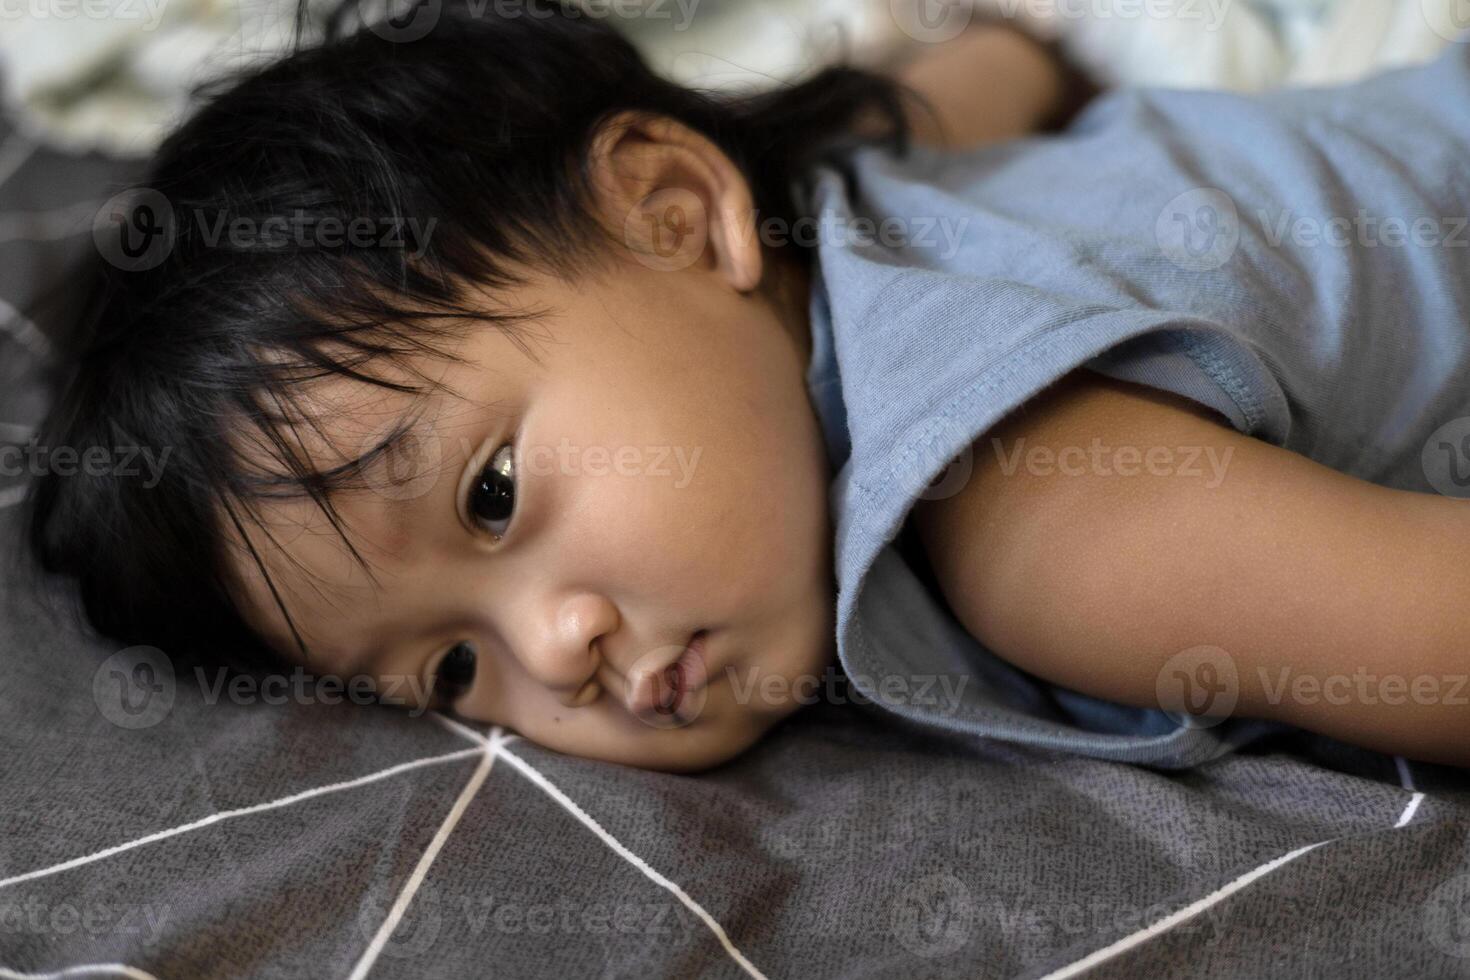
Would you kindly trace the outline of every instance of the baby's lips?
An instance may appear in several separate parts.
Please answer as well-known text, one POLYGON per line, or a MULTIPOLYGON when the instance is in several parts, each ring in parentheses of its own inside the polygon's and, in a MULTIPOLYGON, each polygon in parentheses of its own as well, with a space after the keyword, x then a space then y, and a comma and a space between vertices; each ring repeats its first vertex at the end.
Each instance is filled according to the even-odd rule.
POLYGON ((642 670, 629 676, 627 708, 629 712, 642 720, 646 720, 656 703, 658 692, 658 684, 655 671, 642 670))
POLYGON ((631 713, 648 724, 664 728, 671 722, 683 722, 690 719, 681 718, 690 706, 692 696, 701 691, 708 682, 708 667, 703 655, 702 633, 687 647, 662 648, 642 659, 662 663, 659 667, 635 670, 630 679, 628 708, 631 713), (668 678, 669 670, 678 670, 680 695, 677 709, 673 710, 664 707, 674 697, 675 689, 668 678), (667 651, 666 656, 654 657, 667 651))
POLYGON ((708 682, 708 667, 703 632, 689 646, 680 663, 681 679, 681 687, 684 693, 684 699, 687 703, 690 696, 702 690, 708 682))

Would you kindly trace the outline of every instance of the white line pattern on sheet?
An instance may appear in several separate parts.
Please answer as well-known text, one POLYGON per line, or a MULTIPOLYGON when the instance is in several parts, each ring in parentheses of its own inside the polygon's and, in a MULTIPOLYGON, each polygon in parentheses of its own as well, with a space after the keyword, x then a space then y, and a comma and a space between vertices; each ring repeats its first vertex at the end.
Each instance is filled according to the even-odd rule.
POLYGON ((679 886, 654 869, 620 842, 564 793, 550 782, 540 771, 510 751, 502 749, 500 755, 597 835, 612 849, 650 879, 673 894, 691 911, 702 920, 723 946, 729 956, 751 977, 766 980, 765 976, 732 943, 723 927, 700 905, 679 886))
MULTIPOLYGON (((437 711, 432 711, 429 715, 448 730, 455 733, 476 744, 484 744, 490 739, 488 735, 478 732, 468 725, 437 711)), ((521 736, 515 733, 502 730, 500 740, 502 745, 521 740, 521 736)))
POLYGON ((476 744, 483 745, 488 743, 488 737, 474 730, 467 725, 438 711, 430 711, 430 716, 444 728, 476 744))
POLYGON ((88 964, 65 968, 59 971, 46 973, 23 973, 0 967, 0 980, 60 980, 64 978, 88 976, 119 976, 137 980, 159 980, 154 975, 145 971, 122 964, 88 964))
POLYGON ((1224 886, 1148 926, 1121 939, 1061 969, 1045 975, 1041 980, 1059 980, 1077 975, 1129 949, 1142 944, 1202 912, 1220 901, 1280 867, 1332 841, 1328 840, 1305 845, 1247 872, 1224 886))
POLYGON ((1416 791, 1411 769, 1407 760, 1401 756, 1395 756, 1395 761, 1401 784, 1405 790, 1411 791, 1412 795, 1395 826, 1395 830, 1404 827, 1412 820, 1425 796, 1423 792, 1416 791))
POLYGON ((10 336, 33 354, 44 359, 51 356, 52 350, 50 342, 34 323, 3 298, 0 298, 0 331, 10 336))
POLYGON ((366 950, 349 976, 349 980, 362 980, 371 969, 420 887, 427 873, 449 836, 457 826, 470 801, 478 791, 492 769, 501 746, 501 732, 497 725, 483 745, 481 762, 459 795, 449 813, 420 858, 404 887, 366 950))
POLYGON ((1426 795, 1422 792, 1414 792, 1396 824, 1394 829, 1399 829, 1405 826, 1412 820, 1426 795))
POLYGON ((449 762, 473 756, 483 750, 476 748, 468 748, 438 756, 410 761, 351 780, 315 788, 275 800, 235 810, 220 812, 190 823, 159 832, 55 865, 0 880, 0 889, 24 882, 55 874, 107 858, 122 852, 199 829, 226 820, 282 807, 316 797, 370 784, 416 768, 449 762))
MULTIPOLYGON (((1318 847, 1334 842, 1343 838, 1334 838, 1305 846, 1273 860, 1236 879, 1225 886, 1147 927, 1123 938, 1062 969, 1045 975, 1041 980, 1059 980, 1076 975, 1132 947, 1149 940, 1201 912, 1263 876, 1318 847)), ((1412 820, 1426 795, 1422 792, 1413 791, 1412 773, 1406 760, 1395 756, 1401 784, 1413 793, 1392 829, 1401 829, 1412 820)))
POLYGON ((1395 756, 1395 761, 1401 784, 1403 788, 1412 792, 1416 789, 1409 764, 1405 758, 1401 756, 1395 756))

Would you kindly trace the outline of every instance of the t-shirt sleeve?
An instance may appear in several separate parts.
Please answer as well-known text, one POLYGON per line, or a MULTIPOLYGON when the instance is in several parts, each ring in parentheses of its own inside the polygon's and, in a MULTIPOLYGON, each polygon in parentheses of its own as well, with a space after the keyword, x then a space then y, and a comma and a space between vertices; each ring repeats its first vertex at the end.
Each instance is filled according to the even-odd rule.
MULTIPOLYGON (((1264 363, 1238 339, 1191 338, 1187 333, 1163 329, 1127 340, 1082 364, 1083 368, 1116 380, 1129 382, 1178 395, 1218 413, 1239 431, 1269 438, 1275 430, 1284 429, 1272 410, 1279 397, 1279 388, 1263 377, 1264 363)), ((1277 440, 1285 437, 1285 431, 1276 431, 1277 440)))
MULTIPOLYGON (((884 532, 892 532, 906 507, 894 503, 895 494, 910 503, 991 428, 1064 375, 1081 368, 1173 393, 1220 413, 1237 431, 1283 445, 1290 427, 1288 400, 1265 352, 1243 332, 1206 314, 1138 305, 1127 307, 1078 300, 1077 295, 997 277, 966 276, 944 271, 904 269, 870 291, 862 317, 836 340, 844 355, 843 385, 852 442, 851 483, 875 511, 884 513, 884 532)), ((849 292, 861 288, 858 277, 850 277, 849 292)))

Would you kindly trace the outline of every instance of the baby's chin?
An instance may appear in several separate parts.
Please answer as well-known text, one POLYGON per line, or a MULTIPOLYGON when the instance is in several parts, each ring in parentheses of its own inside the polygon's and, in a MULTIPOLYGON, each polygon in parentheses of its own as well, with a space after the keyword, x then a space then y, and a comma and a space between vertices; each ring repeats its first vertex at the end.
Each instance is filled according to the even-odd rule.
POLYGON ((758 667, 745 660, 723 664, 711 679, 694 717, 682 725, 655 728, 630 717, 599 718, 605 727, 572 729, 563 725, 544 725, 537 717, 528 731, 509 726, 531 741, 562 754, 663 772, 690 774, 709 770, 731 761, 754 748, 777 724, 821 697, 837 657, 829 623, 819 617, 801 626, 802 641, 772 648, 784 652, 763 657, 758 667))
MULTIPOLYGON (((807 687, 790 687, 788 697, 764 701, 758 709, 746 708, 733 717, 727 717, 703 730, 697 724, 681 729, 670 729, 646 744, 638 760, 624 763, 652 770, 686 774, 705 771, 731 761, 753 749, 780 723, 819 697, 822 686, 818 684, 807 687)), ((819 658, 813 660, 811 677, 819 679, 829 662, 819 658)))
POLYGON ((686 725, 664 729, 649 728, 645 734, 630 740, 577 739, 574 743, 566 743, 554 733, 538 738, 535 733, 521 733, 532 742, 562 754, 656 771, 685 774, 703 772, 732 761, 755 747, 778 722, 804 705, 795 699, 788 705, 768 705, 761 711, 722 712, 720 716, 696 718, 686 725))
POLYGON ((757 744, 770 726, 766 727, 753 735, 747 734, 722 742, 712 742, 695 747, 689 747, 652 758, 645 764, 631 763, 641 768, 677 774, 694 774, 714 769, 743 755, 757 744))

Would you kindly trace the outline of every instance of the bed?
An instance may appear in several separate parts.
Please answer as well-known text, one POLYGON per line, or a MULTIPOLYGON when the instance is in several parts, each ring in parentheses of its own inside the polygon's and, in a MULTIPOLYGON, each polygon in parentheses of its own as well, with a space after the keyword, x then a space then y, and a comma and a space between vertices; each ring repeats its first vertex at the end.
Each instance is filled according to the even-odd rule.
POLYGON ((32 312, 86 248, 100 204, 137 175, 137 164, 49 151, 0 126, 0 555, 0 902, 0 977, 260 977, 837 977, 1470 976, 1470 781, 1463 772, 1379 755, 1303 733, 1283 734, 1195 770, 1175 774, 1026 750, 919 728, 842 693, 797 712, 747 755, 699 776, 661 774, 560 755, 510 733, 378 705, 310 703, 281 689, 235 682, 160 652, 90 640, 56 611, 65 584, 36 578, 18 561, 24 471, 43 457, 26 442, 46 402, 42 380, 57 322, 32 312))

